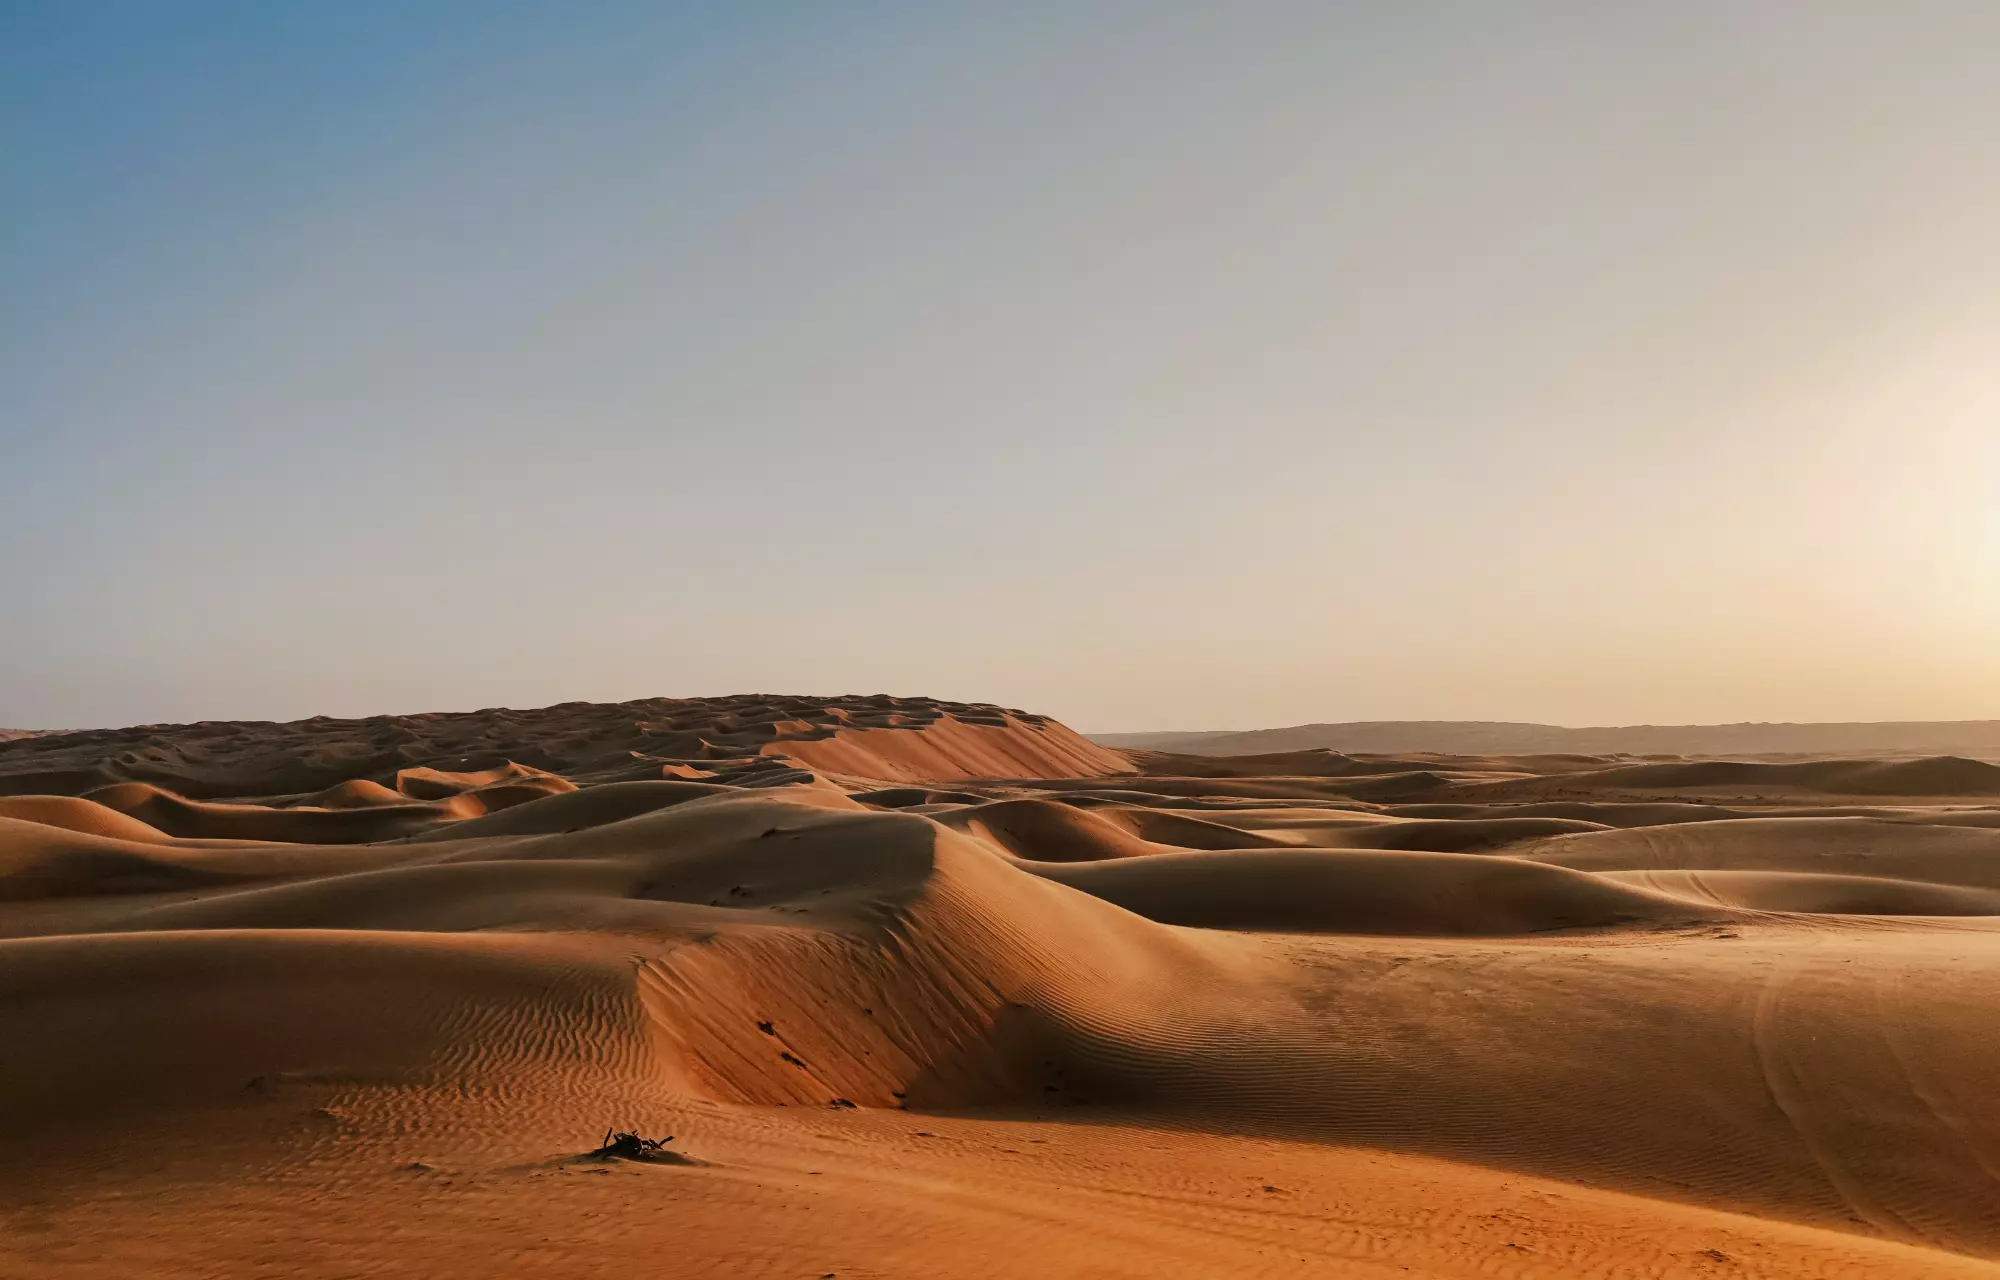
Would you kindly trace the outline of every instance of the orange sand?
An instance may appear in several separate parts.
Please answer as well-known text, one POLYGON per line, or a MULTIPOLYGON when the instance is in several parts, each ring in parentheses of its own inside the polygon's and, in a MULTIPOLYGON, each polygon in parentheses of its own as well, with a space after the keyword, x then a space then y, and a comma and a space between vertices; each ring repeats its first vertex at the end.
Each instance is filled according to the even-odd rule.
POLYGON ((284 725, 207 725, 23 738, 0 750, 0 1276, 727 1274, 782 1276, 2000 1276, 2000 811, 1977 797, 1985 776, 1953 760, 1654 766, 1570 757, 1373 758, 1312 751, 1252 762, 1109 752, 1042 718, 981 706, 880 698, 715 700, 284 725), (609 1127, 673 1136, 671 1160, 586 1159, 609 1127))

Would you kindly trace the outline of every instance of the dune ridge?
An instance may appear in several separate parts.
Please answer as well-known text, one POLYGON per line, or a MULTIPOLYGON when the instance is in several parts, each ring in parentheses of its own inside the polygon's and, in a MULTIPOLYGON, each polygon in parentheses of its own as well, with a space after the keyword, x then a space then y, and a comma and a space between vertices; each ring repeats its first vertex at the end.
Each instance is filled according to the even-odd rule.
POLYGON ((1152 1274, 1177 1267, 1209 1274, 2000 1275, 2000 1031, 2000 808, 1970 804, 1801 804, 1804 786, 1933 785, 1889 762, 1832 761, 1741 805, 1625 799, 1628 766, 1587 759, 1281 759, 1286 775, 1173 773, 1174 759, 1081 755, 1045 717, 891 703, 798 730, 789 702, 754 700, 776 719, 705 730, 784 749, 778 767, 664 776, 659 763, 770 758, 646 753, 644 778, 600 736, 538 749, 540 726, 605 724, 626 711, 491 714, 482 750, 437 728, 422 763, 349 749, 375 722, 166 736, 110 757, 14 758, 14 779, 78 773, 78 794, 0 795, 0 1259, 0 1272, 35 1279, 120 1267, 188 1276, 272 1266, 269 1223, 325 1273, 490 1275, 497 1246, 524 1272, 667 1249, 688 1266, 783 1274, 1152 1274), (648 1165, 582 1159, 609 1124, 674 1134, 673 1158, 648 1165), (263 779, 284 790, 193 797, 141 779, 101 780, 127 756, 222 786, 263 779), (1350 791, 1416 773, 1478 802, 1376 803, 1350 791), (857 1234, 814 1213, 835 1208, 903 1231, 857 1234), (1537 783, 1573 789, 1561 799, 1490 799, 1537 783), (131 1228, 109 1240, 82 1225, 111 1212, 131 1228))
POLYGON ((532 710, 503 709, 346 719, 319 717, 287 723, 234 721, 53 733, 0 741, 0 794, 72 794, 128 782, 153 784, 189 799, 262 798, 271 803, 306 802, 312 794, 366 780, 412 799, 439 799, 428 773, 460 775, 500 769, 530 774, 559 773, 581 784, 669 776, 742 781, 800 766, 884 780, 947 780, 972 777, 1076 777, 1125 771, 1123 759, 1046 717, 996 706, 878 695, 827 698, 740 695, 720 698, 647 699, 615 704, 569 703, 532 710))
POLYGON ((1161 750, 1186 754, 1232 756, 1326 749, 1363 753, 1435 752, 1462 755, 1550 754, 1715 756, 1781 754, 1831 756, 1963 755, 2000 760, 2000 721, 1857 722, 1607 726, 1580 728, 1531 723, 1460 721, 1395 721, 1312 724, 1256 730, 1092 734, 1093 740, 1119 749, 1161 750))

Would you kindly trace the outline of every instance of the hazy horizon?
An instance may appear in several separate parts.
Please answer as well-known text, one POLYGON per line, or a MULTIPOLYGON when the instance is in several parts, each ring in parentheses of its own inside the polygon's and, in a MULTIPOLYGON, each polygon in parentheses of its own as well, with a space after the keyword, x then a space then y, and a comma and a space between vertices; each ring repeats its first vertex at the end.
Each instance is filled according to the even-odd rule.
POLYGON ((1428 719, 1600 725, 2000 719, 2000 96, 1990 86, 2000 7, 1987 4, 800 6, 431 4, 8 4, 0 19, 0 593, 8 617, 0 725, 21 729, 409 712, 750 691, 899 692, 1025 707, 1094 733, 1428 719))
MULTIPOLYGON (((1074 723, 1067 726, 1092 738, 1148 737, 1249 734, 1286 729, 1364 725, 1422 726, 1427 725, 1483 725, 1575 731, 1771 727, 1843 728, 1861 726, 1956 725, 2000 725, 2000 717, 1908 720, 1810 721, 1749 720, 1698 722, 1665 721, 1592 724, 1568 724, 1544 721, 1453 718, 1383 718, 1337 721, 1294 721, 1223 726, 1107 727, 1074 723)), ((341 714, 319 713, 279 719, 280 723, 327 715, 337 719, 360 719, 437 714, 451 715, 493 710, 535 710, 552 704, 494 704, 487 706, 407 707, 341 714)), ((185 723, 172 721, 30 726, 14 724, 0 725, 0 730, 52 733, 131 728, 146 724, 185 723)), ((796 691, 760 691, 767 695, 837 698, 875 696, 884 693, 897 698, 928 696, 891 691, 853 690, 838 692, 800 690, 796 691)), ((639 695, 605 702, 639 701, 657 697, 684 698, 690 701, 759 691, 735 690, 727 694, 639 695)), ((235 717, 247 721, 269 721, 269 717, 235 717)), ((1011 709, 1034 712, 1036 708, 1020 707, 1011 709)))
POLYGON ((1912 721, 1743 721, 1694 723, 1567 724, 1539 721, 1478 720, 1462 719, 1427 719, 1320 721, 1216 728, 1092 729, 1082 731, 1093 737, 1162 736, 1178 734, 1234 735, 1280 729, 1359 725, 1494 725, 1586 731, 1595 730, 1772 727, 1786 726, 1817 727, 1846 727, 1856 725, 1959 724, 2000 724, 2000 718, 1983 719, 1912 721))

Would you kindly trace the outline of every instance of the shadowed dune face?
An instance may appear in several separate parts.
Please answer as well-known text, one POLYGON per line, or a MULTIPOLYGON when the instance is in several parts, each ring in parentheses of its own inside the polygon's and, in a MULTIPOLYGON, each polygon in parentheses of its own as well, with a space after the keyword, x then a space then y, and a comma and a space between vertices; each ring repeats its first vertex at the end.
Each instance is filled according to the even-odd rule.
MULTIPOLYGON (((648 1116, 693 1145, 679 1195, 721 1196, 800 1143, 843 1142, 860 1162, 890 1134, 959 1143, 1015 1123, 1040 1144, 1143 1126, 1219 1162, 1245 1131, 1299 1145, 1283 1167, 1303 1179, 1316 1160, 1443 1160, 1488 1196, 1519 1177, 1633 1207, 1630 1230, 1504 1256, 1524 1274, 1609 1274, 1648 1229, 1680 1240, 1751 1213, 1767 1274, 1934 1274, 2000 1251, 1992 1172, 2000 1162, 2000 811, 1968 805, 1800 808, 1793 790, 1746 810, 1698 800, 1589 799, 1378 804, 1315 787, 1408 776, 1410 760, 1335 763, 1282 776, 967 777, 965 747, 928 786, 908 780, 940 720, 885 706, 875 779, 797 767, 725 780, 559 773, 522 738, 496 737, 480 767, 406 764, 296 792, 199 800, 132 778, 71 795, 0 796, 0 1136, 11 1195, 61 1193, 84 1205, 107 1163, 194 1170, 212 1149, 378 1207, 400 1202, 394 1170, 447 1158, 505 1205, 502 1185, 594 1144, 607 1123, 648 1116)), ((1593 777, 1598 761, 1429 761, 1449 790, 1593 777)), ((949 730, 1009 735, 994 767, 1011 767, 1058 725, 997 711, 949 730)), ((729 730, 794 743, 804 714, 729 730)), ((216 1181, 214 1169, 172 1175, 178 1205, 216 1181)), ((308 744, 312 764, 257 762, 289 785, 328 759, 308 744)), ((1452 1253, 1432 1274, 1476 1274, 1490 1259, 1452 1253)), ((1157 1237, 1110 1206, 1094 1224, 1157 1237)), ((1584 1222, 1585 1208, 1548 1201, 1547 1222, 1584 1222)), ((875 738, 831 731, 849 763, 875 738)), ((7 1274, 43 1273, 0 1243, 7 1274)), ((1369 1165, 1387 1188, 1416 1166, 1369 1165)))

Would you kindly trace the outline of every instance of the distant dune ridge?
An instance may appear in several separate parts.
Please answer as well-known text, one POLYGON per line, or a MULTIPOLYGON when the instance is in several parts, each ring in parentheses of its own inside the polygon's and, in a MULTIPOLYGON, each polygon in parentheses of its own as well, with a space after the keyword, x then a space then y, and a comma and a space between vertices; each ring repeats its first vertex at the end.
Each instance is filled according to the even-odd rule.
POLYGON ((1396 721, 1313 724, 1258 730, 1094 734, 1092 740, 1108 746, 1208 755, 1242 755, 1315 749, 1370 753, 1430 752, 1473 755, 1555 753, 1722 756, 1743 754, 1868 755, 1951 754, 2000 759, 2000 721, 1781 723, 1574 728, 1530 723, 1459 721, 1396 721))
POLYGON ((580 783, 674 777, 739 779, 779 772, 788 764, 881 779, 946 779, 975 776, 1077 776, 1119 771, 1125 762, 1049 718, 994 706, 882 695, 828 698, 743 695, 722 698, 648 699, 616 704, 568 703, 544 708, 273 722, 229 721, 42 734, 0 743, 0 793, 71 792, 122 782, 154 783, 190 798, 299 795, 364 778, 398 789, 397 774, 417 766, 463 772, 508 764, 568 775, 580 783))
POLYGON ((1598 1276, 2000 1276, 2000 804, 1999 767, 1966 757, 1642 762, 1583 752, 1179 754, 1093 745, 1043 715, 921 698, 749 696, 285 724, 215 723, 53 735, 0 746, 0 1274, 540 1274, 615 1265, 642 1274, 1598 1276), (631 1160, 588 1157, 612 1126, 672 1139, 667 1155, 631 1160))

